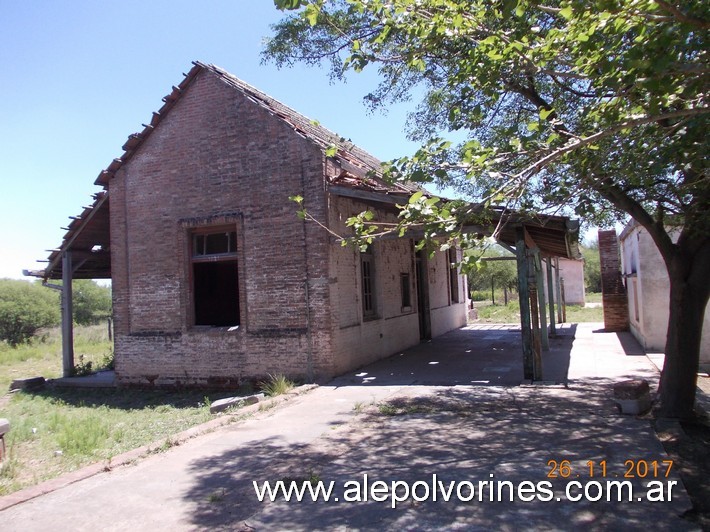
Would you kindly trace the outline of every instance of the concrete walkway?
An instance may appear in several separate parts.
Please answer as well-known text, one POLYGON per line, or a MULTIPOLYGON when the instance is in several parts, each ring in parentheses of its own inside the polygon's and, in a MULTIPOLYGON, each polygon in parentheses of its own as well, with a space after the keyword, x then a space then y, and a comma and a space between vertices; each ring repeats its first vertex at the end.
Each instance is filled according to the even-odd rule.
MULTIPOLYGON (((521 384, 520 334, 505 326, 470 326, 335 380, 274 409, 193 439, 168 451, 93 477, 0 511, 0 530, 47 530, 313 530, 352 529, 375 530, 426 529, 505 530, 530 529, 558 530, 584 529, 693 529, 680 515, 691 506, 675 472, 665 479, 664 452, 647 419, 619 415, 611 397, 611 383, 634 377, 648 378, 655 385, 657 370, 625 334, 595 332, 602 325, 584 324, 563 329, 544 358, 545 386, 521 384), (644 497, 650 476, 630 479, 634 489, 632 502, 572 502, 564 498, 568 481, 622 480, 628 460, 660 463, 657 480, 677 482, 670 502, 647 502, 644 497), (444 483, 469 481, 477 490, 472 501, 418 501, 412 497, 391 509, 391 501, 345 502, 348 481, 399 481, 432 483, 432 474, 444 483), (258 502, 251 481, 315 478, 333 483, 338 502, 258 502), (496 502, 489 502, 485 484, 483 501, 478 501, 478 481, 552 482, 550 500, 514 501, 496 502), (570 478, 550 479, 551 461, 569 460, 570 478), (606 461, 607 479, 600 478, 601 461, 606 461), (595 478, 589 479, 589 461, 593 463, 595 478)), ((469 484, 458 484, 464 499, 470 496, 469 484)), ((417 495, 425 494, 420 483, 417 495)))

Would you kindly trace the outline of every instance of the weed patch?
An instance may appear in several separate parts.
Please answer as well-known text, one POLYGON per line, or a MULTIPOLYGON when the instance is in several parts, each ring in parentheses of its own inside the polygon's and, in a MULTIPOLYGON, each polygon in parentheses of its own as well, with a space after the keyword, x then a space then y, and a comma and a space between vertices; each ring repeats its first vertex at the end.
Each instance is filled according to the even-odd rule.
POLYGON ((267 395, 272 397, 286 393, 295 387, 295 383, 291 381, 281 374, 270 375, 268 380, 260 382, 259 385, 263 392, 267 395))

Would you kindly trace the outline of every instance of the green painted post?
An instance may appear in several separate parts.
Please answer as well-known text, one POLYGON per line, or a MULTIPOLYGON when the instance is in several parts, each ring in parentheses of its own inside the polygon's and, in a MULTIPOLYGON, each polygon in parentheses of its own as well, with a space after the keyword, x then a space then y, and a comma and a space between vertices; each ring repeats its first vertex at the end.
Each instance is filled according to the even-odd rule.
POLYGON ((523 357, 524 380, 534 380, 534 365, 532 339, 531 321, 528 284, 528 265, 523 226, 516 228, 516 241, 515 245, 517 262, 518 286, 520 308, 523 357))
POLYGON ((539 313, 540 329, 541 345, 543 350, 549 351, 549 341, 546 314, 546 304, 544 290, 544 283, 541 258, 539 250, 536 250, 535 257, 535 271, 537 290, 538 301, 537 301, 539 313))

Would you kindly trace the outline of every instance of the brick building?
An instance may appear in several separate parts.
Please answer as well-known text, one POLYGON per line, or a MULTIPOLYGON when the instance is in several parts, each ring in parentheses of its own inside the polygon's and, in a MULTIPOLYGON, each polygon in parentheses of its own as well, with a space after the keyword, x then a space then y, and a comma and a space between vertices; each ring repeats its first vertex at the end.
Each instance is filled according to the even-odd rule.
MULTIPOLYGON (((467 280, 451 265, 459 260, 460 249, 434 253, 416 252, 413 238, 378 239, 365 252, 341 245, 336 235, 347 234, 346 219, 369 208, 379 220, 393 220, 416 187, 386 184, 377 177, 381 163, 362 150, 217 67, 195 62, 192 69, 164 100, 164 104, 142 131, 127 138, 122 157, 114 160, 95 180, 104 189, 95 196, 95 202, 71 222, 61 247, 51 253, 46 269, 27 273, 46 279, 62 278, 67 296, 73 278, 112 278, 116 377, 121 385, 233 387, 243 381, 278 373, 308 380, 322 380, 363 365, 466 324, 467 280), (319 223, 297 219, 293 195, 304 198, 303 206, 319 223)), ((548 256, 575 257, 578 225, 565 217, 539 217, 525 220, 501 208, 498 216, 505 217, 501 240, 548 256)), ((73 367, 71 297, 63 297, 64 370, 67 375, 73 367)), ((470 229, 481 234, 493 228, 475 226, 470 229)))
POLYGON ((374 243, 366 253, 341 245, 334 236, 314 223, 298 220, 292 195, 301 195, 308 212, 338 234, 345 234, 345 218, 370 208, 381 218, 396 216, 395 202, 404 203, 414 188, 388 186, 367 174, 379 169, 379 160, 213 65, 196 64, 141 133, 128 137, 124 154, 99 175, 96 183, 106 189, 70 228, 64 243, 71 242, 73 277, 112 278, 114 311, 116 376, 121 384, 230 386, 271 373, 283 373, 295 378, 320 379, 342 373, 466 323, 466 281, 449 264, 457 258, 449 253, 415 254, 413 240, 393 239, 374 243))

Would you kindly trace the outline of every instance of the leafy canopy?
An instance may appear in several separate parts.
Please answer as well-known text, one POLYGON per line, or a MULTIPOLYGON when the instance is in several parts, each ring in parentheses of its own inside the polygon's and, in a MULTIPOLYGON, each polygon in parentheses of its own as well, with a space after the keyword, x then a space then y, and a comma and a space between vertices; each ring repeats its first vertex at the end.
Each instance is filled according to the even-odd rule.
MULTIPOLYGON (((410 122, 410 136, 428 142, 415 155, 390 162, 385 174, 393 179, 415 180, 455 189, 466 198, 521 209, 573 213, 600 224, 629 213, 642 223, 680 223, 699 232, 710 232, 708 205, 710 196, 707 173, 708 2, 645 0, 552 0, 545 2, 518 0, 274 0, 281 9, 297 10, 274 27, 274 36, 268 41, 265 56, 281 64, 330 62, 332 75, 339 78, 374 64, 383 82, 365 98, 374 108, 413 94, 423 94, 423 100, 410 122), (456 145, 439 137, 450 131, 460 131, 466 140, 456 145)), ((471 213, 460 205, 436 204, 425 214, 416 201, 402 211, 403 223, 439 221, 449 230, 471 213)))

